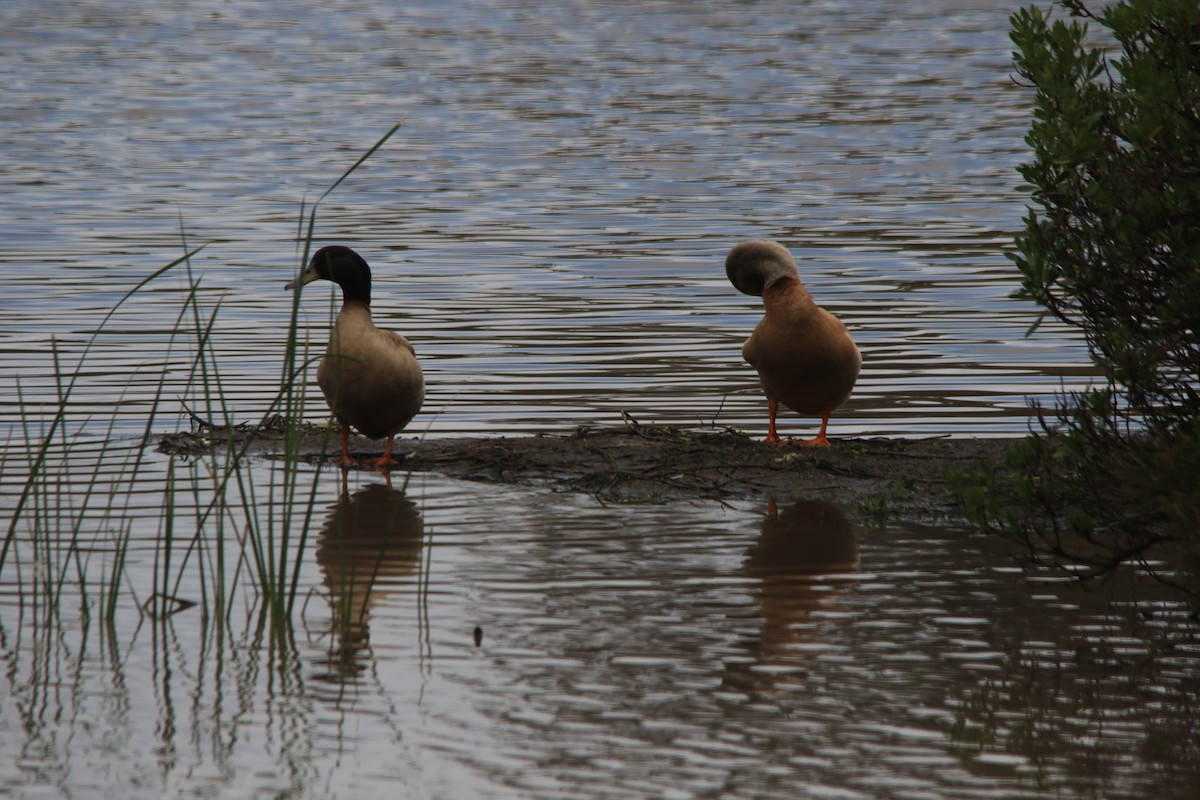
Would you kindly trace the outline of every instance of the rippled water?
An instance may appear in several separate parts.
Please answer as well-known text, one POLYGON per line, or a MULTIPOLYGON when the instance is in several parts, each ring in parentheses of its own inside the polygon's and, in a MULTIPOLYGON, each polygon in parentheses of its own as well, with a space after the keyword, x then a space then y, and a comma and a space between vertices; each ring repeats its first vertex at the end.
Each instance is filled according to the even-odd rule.
MULTIPOLYGON (((1087 383, 1092 373, 1079 340, 1050 323, 1026 339, 1037 310, 1008 298, 1017 278, 1004 254, 1025 210, 1014 168, 1023 158, 1029 98, 1011 81, 1006 17, 1018 4, 980 0, 895 2, 305 2, 288 4, 7 0, 0 9, 0 269, 0 521, 16 512, 29 444, 52 416, 57 371, 72 371, 90 334, 127 290, 192 246, 204 313, 217 310, 212 338, 226 398, 240 421, 257 421, 279 386, 301 203, 314 200, 397 120, 402 130, 318 208, 316 243, 350 243, 374 265, 376 317, 415 342, 430 394, 412 429, 434 435, 564 432, 581 423, 617 423, 622 409, 645 421, 765 428, 764 402, 738 348, 760 312, 724 280, 722 257, 741 238, 775 237, 790 246, 815 297, 849 324, 866 358, 858 390, 831 426, 835 435, 1019 435, 1029 424, 1028 400, 1087 383)), ((401 495, 375 477, 301 473, 297 497, 316 505, 307 539, 275 544, 297 569, 293 637, 272 638, 248 562, 237 560, 246 519, 195 520, 213 488, 210 463, 174 463, 134 446, 143 431, 186 426, 181 401, 198 404, 188 337, 172 340, 188 282, 174 273, 125 305, 90 350, 73 393, 70 453, 55 453, 0 570, 0 793, 16 796, 607 797, 1190 797, 1200 782, 1195 725, 1200 636, 1189 610, 1145 584, 1094 593, 1014 566, 1000 543, 953 529, 867 524, 833 497, 794 507, 755 502, 607 506, 585 497, 416 476, 401 495), (137 611, 160 588, 199 605, 156 621, 137 611), (230 569, 232 607, 215 620, 207 591, 219 564, 230 569)), ((270 530, 304 531, 306 502, 280 503, 283 466, 251 464, 242 486, 270 530)), ((314 347, 323 347, 332 290, 310 286, 301 313, 314 347)), ((305 415, 318 422, 328 413, 315 395, 305 415)), ((799 433, 812 422, 787 416, 783 431, 799 433)))
MULTIPOLYGON (((226 625, 194 608, 160 620, 140 618, 129 602, 111 624, 80 614, 75 587, 53 611, 43 593, 27 585, 22 606, 7 585, 0 630, 4 667, 0 789, 16 796, 222 796, 588 798, 619 797, 1191 797, 1200 775, 1195 736, 1200 634, 1187 607, 1148 584, 1089 594, 1060 578, 1018 571, 995 539, 954 530, 862 523, 830 501, 607 505, 582 497, 415 475, 403 494, 374 476, 353 476, 343 490, 328 472, 319 480, 312 538, 303 546, 293 637, 273 640, 254 591, 236 590, 226 625)), ((161 554, 158 497, 142 491, 132 496, 131 594, 147 599, 161 554)), ((96 576, 111 568, 112 536, 86 536, 87 570, 96 576)), ((204 461, 174 467, 180 485, 205 487, 209 468, 204 461)), ((175 589, 177 596, 203 602, 196 568, 175 589)), ((282 468, 263 465, 254 473, 261 493, 282 468)), ((211 570, 214 541, 198 545, 211 570)), ((182 520, 191 513, 185 497, 173 511, 182 520)), ((66 534, 44 550, 65 550, 66 534)))
MULTIPOLYGON (((815 296, 849 323, 866 357, 859 389, 835 424, 840 433, 1010 435, 1027 428, 1028 400, 1087 380, 1087 359, 1077 340, 1052 325, 1026 340, 1035 310, 1007 298, 1017 279, 1005 255, 1024 210, 1013 167, 1022 160, 1029 99, 1011 82, 1004 5, 934 1, 918 3, 454 3, 327 3, 275 13, 255 3, 6 3, 0 174, 13 189, 0 197, 0 254, 6 274, 0 354, 19 371, 27 397, 51 391, 50 336, 72 354, 122 292, 193 244, 208 245, 193 262, 207 304, 222 303, 215 334, 226 389, 241 419, 257 420, 276 386, 290 303, 281 286, 298 265, 294 242, 301 201, 314 199, 397 120, 405 127, 320 208, 316 240, 353 244, 376 267, 375 314, 414 341, 430 379, 428 410, 416 423, 432 433, 564 431, 581 422, 614 421, 622 409, 648 421, 763 427, 763 400, 738 348, 759 315, 757 300, 737 294, 723 276, 723 255, 740 238, 777 237, 792 249, 815 296)), ((125 311, 89 361, 100 371, 80 392, 102 408, 122 394, 122 424, 140 432, 149 398, 128 377, 166 371, 171 392, 186 394, 187 359, 165 351, 183 296, 180 277, 125 311)), ((320 347, 330 313, 322 290, 310 292, 303 310, 320 347)), ((317 397, 309 413, 325 416, 317 397)))

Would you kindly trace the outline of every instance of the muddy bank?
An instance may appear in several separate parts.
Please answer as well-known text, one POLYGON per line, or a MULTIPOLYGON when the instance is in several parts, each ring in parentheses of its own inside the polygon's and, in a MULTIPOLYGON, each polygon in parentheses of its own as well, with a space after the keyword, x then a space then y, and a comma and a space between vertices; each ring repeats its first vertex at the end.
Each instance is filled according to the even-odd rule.
MULTIPOLYGON (((400 471, 433 472, 465 479, 545 486, 556 490, 581 491, 612 500, 647 501, 693 496, 728 498, 774 497, 778 500, 827 499, 856 512, 925 519, 957 516, 948 476, 951 471, 973 471, 982 461, 998 465, 1011 439, 837 439, 829 449, 765 444, 738 432, 632 424, 623 426, 582 427, 567 435, 396 440, 400 471)), ((195 457, 215 447, 242 446, 251 457, 283 457, 286 432, 270 428, 215 429, 164 436, 158 445, 163 452, 195 457)), ((323 427, 302 430, 296 456, 314 462, 338 453, 337 434, 323 427)), ((351 452, 362 457, 379 455, 382 443, 355 437, 351 452)))

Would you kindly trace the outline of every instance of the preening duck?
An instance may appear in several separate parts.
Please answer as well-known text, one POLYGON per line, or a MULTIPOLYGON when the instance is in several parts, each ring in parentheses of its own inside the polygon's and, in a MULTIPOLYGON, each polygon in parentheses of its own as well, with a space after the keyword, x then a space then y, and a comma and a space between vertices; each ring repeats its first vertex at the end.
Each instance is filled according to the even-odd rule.
POLYGON ((356 463, 349 453, 348 440, 351 425, 371 439, 387 438, 384 454, 369 463, 382 467, 396 465, 391 453, 395 435, 406 426, 420 409, 424 398, 423 374, 410 343, 401 335, 375 327, 370 310, 371 274, 367 262, 351 248, 337 245, 320 248, 312 257, 305 271, 284 288, 295 289, 319 279, 332 281, 342 287, 343 303, 332 329, 327 350, 317 369, 317 382, 341 427, 342 454, 339 463, 348 465, 356 463))
POLYGON ((784 247, 773 241, 755 240, 739 243, 728 254, 725 264, 728 279, 742 293, 762 297, 765 314, 743 346, 741 355, 757 370, 769 407, 769 430, 765 442, 781 442, 775 426, 779 402, 800 414, 821 416, 821 426, 817 437, 807 440, 788 440, 796 445, 829 446, 826 432, 830 414, 850 397, 861 367, 861 355, 845 325, 832 314, 816 305, 800 278, 795 261, 784 247))

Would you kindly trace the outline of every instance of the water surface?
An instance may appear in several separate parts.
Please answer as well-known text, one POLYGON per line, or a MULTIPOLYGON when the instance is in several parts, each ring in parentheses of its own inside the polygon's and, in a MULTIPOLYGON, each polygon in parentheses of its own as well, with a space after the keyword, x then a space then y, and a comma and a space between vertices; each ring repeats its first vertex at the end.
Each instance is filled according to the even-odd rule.
MULTIPOLYGON (((428 410, 415 424, 431 434, 538 432, 618 419, 622 409, 648 421, 762 428, 765 409, 739 348, 758 316, 758 300, 737 294, 723 277, 722 257, 741 238, 776 238, 790 246, 815 297, 848 322, 865 355, 863 378, 835 428, 845 434, 1014 435, 1028 428, 1028 400, 1088 381, 1087 359, 1077 339, 1050 324, 1026 340, 1036 309, 1008 299, 1017 277, 1006 255, 1025 209, 1014 168, 1023 158, 1030 98, 1011 81, 1005 4, 928 1, 899 7, 889 2, 570 3, 302 4, 272 15, 254 3, 6 3, 0 175, 15 189, 0 199, 0 254, 7 276, 0 350, 31 398, 51 392, 49 338, 73 353, 123 291, 194 244, 207 245, 192 263, 206 304, 222 303, 215 333, 226 390, 240 420, 257 420, 277 385, 290 303, 281 286, 299 266, 295 236, 303 200, 312 201, 396 121, 401 133, 321 206, 315 239, 354 245, 376 267, 375 314, 414 341, 430 379, 428 410)), ((167 347, 186 283, 181 275, 129 309, 88 360, 96 372, 81 392, 106 411, 120 394, 122 425, 140 432, 149 400, 139 386, 164 370, 171 390, 188 394, 187 358, 167 347)), ((308 291, 303 313, 315 347, 323 346, 331 288, 308 291)))
MULTIPOLYGON (((273 638, 252 585, 234 591, 225 624, 206 613, 199 569, 171 568, 176 595, 203 604, 161 619, 139 616, 127 593, 146 599, 162 560, 160 498, 134 493, 129 588, 111 625, 83 612, 72 581, 56 606, 36 586, 6 587, 2 616, 4 788, 15 796, 233 796, 572 797, 1189 797, 1198 784, 1195 736, 1200 631, 1186 606, 1145 581, 1087 593, 1065 578, 1019 571, 996 539, 959 530, 866 523, 832 501, 608 505, 583 497, 414 475, 403 493, 368 473, 342 480, 328 470, 318 478, 314 526, 302 550, 295 626, 287 639, 273 638)), ((87 572, 101 577, 113 564, 111 536, 86 536, 87 572)), ((205 487, 210 469, 204 460, 172 468, 180 485, 205 487)), ((217 539, 207 535, 192 558, 213 568, 217 539)), ((260 492, 277 480, 280 466, 260 465, 254 472, 260 492)), ((66 551, 66 534, 50 538, 42 553, 66 551)), ((177 496, 176 518, 190 518, 185 498, 177 496)), ((306 496, 316 473, 300 475, 306 496)))

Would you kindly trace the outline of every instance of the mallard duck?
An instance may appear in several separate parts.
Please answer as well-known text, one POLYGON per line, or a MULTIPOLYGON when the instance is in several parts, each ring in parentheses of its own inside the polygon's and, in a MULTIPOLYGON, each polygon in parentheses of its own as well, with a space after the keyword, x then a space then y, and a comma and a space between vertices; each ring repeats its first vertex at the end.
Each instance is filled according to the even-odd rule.
POLYGON ((799 413, 821 416, 820 433, 811 440, 788 440, 796 445, 829 446, 826 432, 830 414, 850 396, 861 368, 861 355, 845 325, 832 314, 816 305, 800 279, 795 261, 784 247, 773 241, 755 240, 737 244, 727 256, 725 265, 728 279, 742 293, 762 297, 765 314, 743 346, 741 355, 757 370, 769 407, 769 431, 765 441, 775 443, 782 441, 775 428, 779 402, 799 413))
POLYGON ((404 428, 420 409, 424 398, 423 375, 411 345, 403 336, 375 327, 370 310, 371 274, 367 262, 348 246, 321 247, 312 257, 304 273, 284 288, 295 289, 318 279, 330 280, 342 287, 343 303, 332 330, 327 350, 317 369, 317 382, 341 427, 341 465, 355 464, 349 453, 348 437, 351 425, 372 440, 387 437, 384 454, 370 463, 381 468, 397 464, 391 455, 395 434, 404 428))

